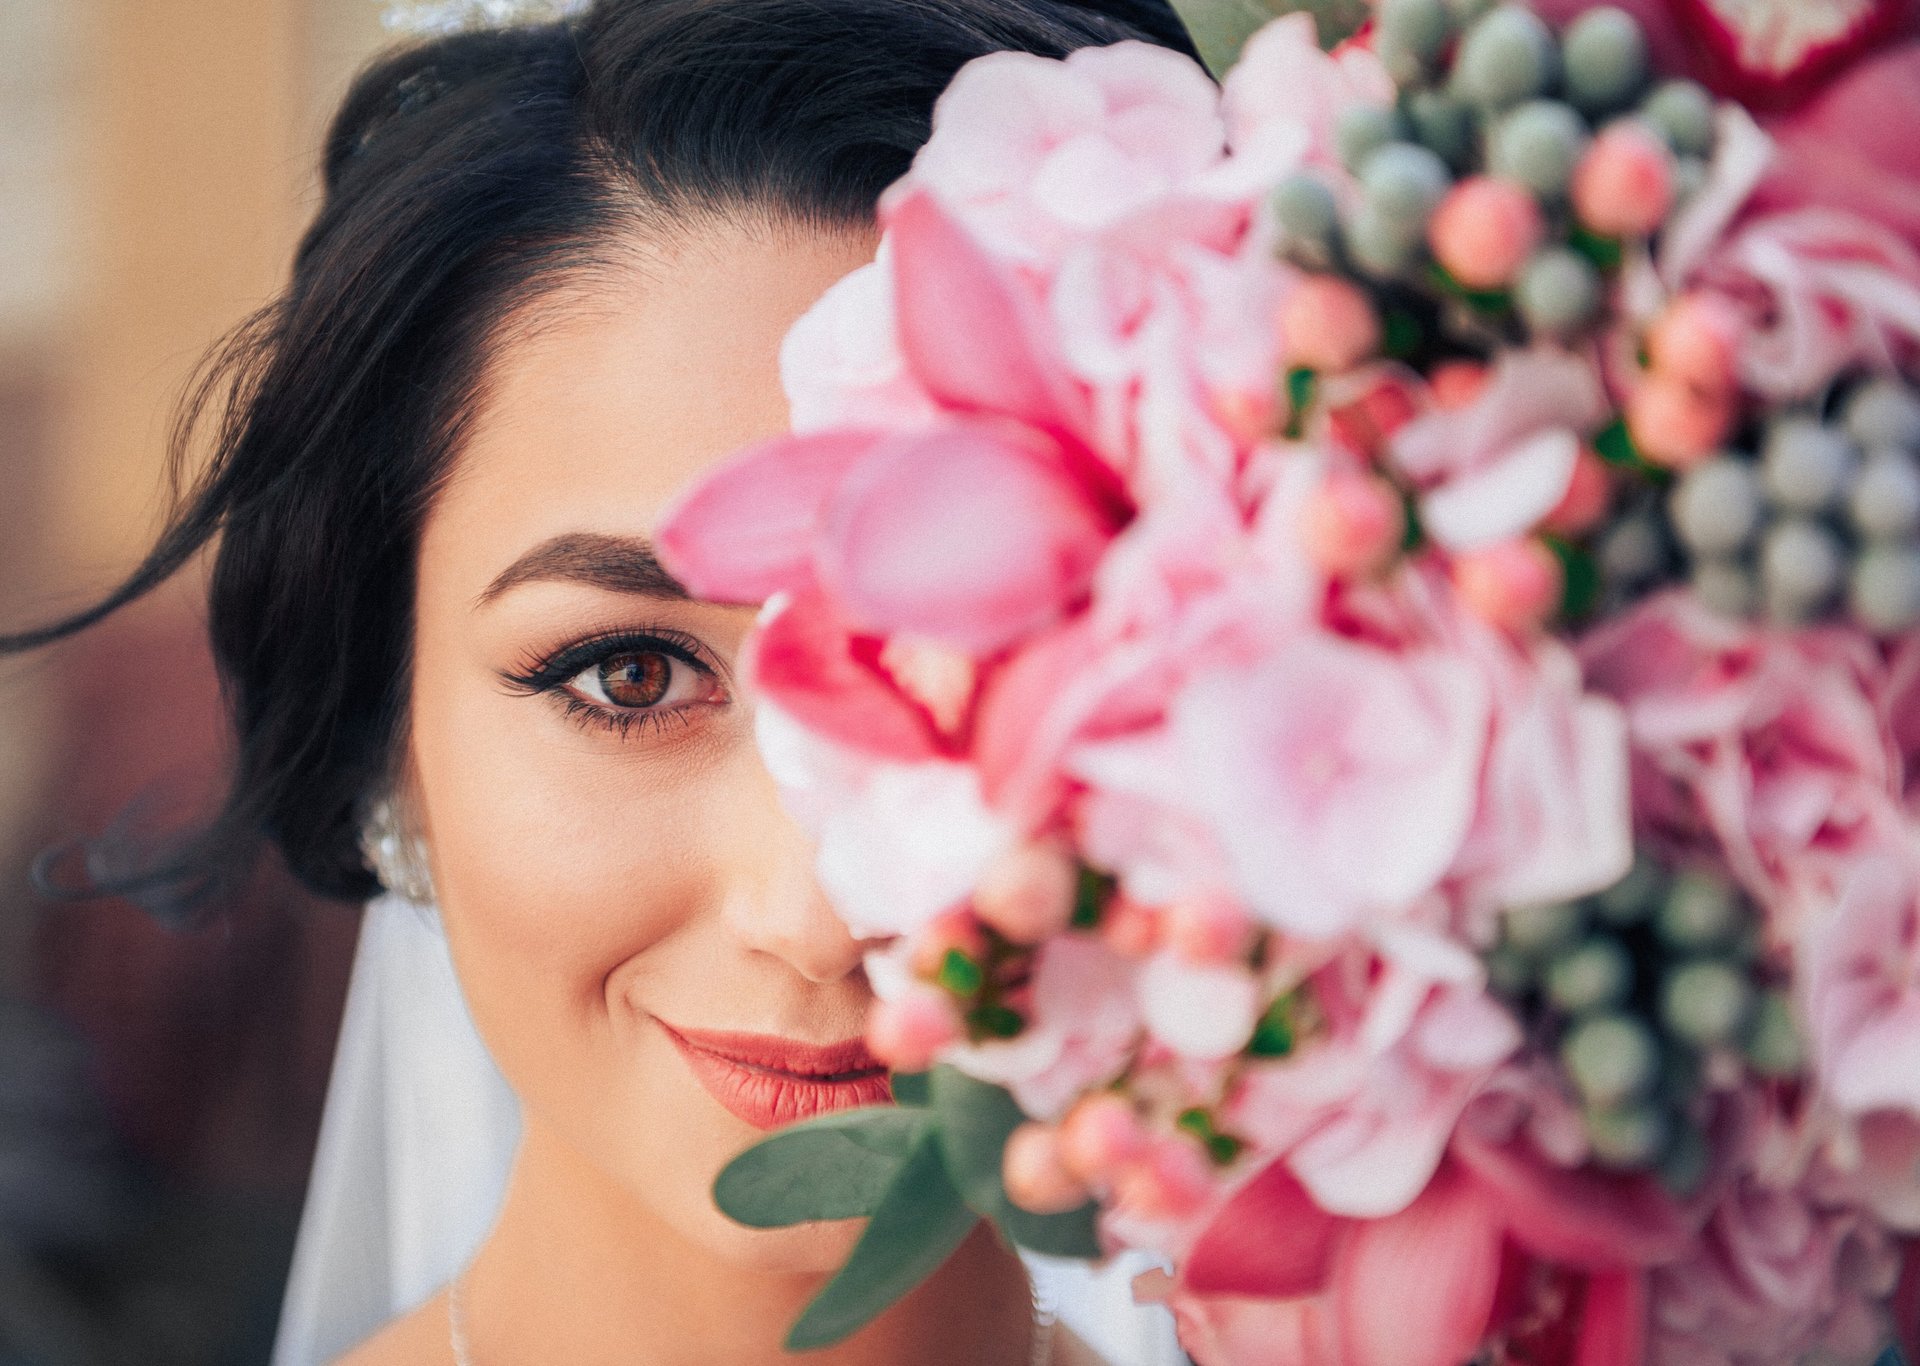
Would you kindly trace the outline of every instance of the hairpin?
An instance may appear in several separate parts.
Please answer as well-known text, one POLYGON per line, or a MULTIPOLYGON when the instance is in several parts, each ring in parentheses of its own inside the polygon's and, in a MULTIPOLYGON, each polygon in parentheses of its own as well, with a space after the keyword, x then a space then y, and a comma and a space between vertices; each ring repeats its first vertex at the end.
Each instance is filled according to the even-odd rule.
POLYGON ((387 29, 417 37, 429 37, 467 31, 566 20, 586 10, 591 0, 404 0, 388 5, 382 19, 387 29))

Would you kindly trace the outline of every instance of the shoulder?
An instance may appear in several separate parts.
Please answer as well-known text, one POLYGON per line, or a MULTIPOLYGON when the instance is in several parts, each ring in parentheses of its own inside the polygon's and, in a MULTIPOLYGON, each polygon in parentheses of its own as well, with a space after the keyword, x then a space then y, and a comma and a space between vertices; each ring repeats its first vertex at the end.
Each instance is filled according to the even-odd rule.
POLYGON ((338 1360, 335 1366, 453 1366, 454 1360, 449 1340, 446 1297, 443 1291, 412 1312, 394 1320, 374 1336, 338 1360))

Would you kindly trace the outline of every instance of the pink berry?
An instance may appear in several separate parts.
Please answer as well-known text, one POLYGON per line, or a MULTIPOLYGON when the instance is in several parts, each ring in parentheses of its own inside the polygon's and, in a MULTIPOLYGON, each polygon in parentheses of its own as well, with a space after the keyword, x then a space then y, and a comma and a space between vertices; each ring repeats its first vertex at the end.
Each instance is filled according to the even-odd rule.
POLYGON ((1648 461, 1674 469, 1687 469, 1713 454, 1732 426, 1734 415, 1733 399, 1725 392, 1703 391, 1657 373, 1645 377, 1629 398, 1626 408, 1627 425, 1636 447, 1648 461))
POLYGON ((1595 527, 1605 515, 1611 502, 1613 490, 1612 479, 1605 461, 1590 448, 1582 448, 1563 498, 1542 524, 1545 530, 1563 536, 1577 536, 1595 527))
POLYGON ((1167 945, 1177 954, 1195 963, 1222 964, 1241 960, 1253 942, 1254 925, 1238 906, 1226 898, 1214 896, 1199 896, 1170 904, 1164 912, 1167 945))
POLYGON ((1123 1096, 1107 1091, 1084 1098, 1073 1106, 1059 1127, 1059 1156, 1065 1171, 1088 1186, 1107 1186, 1123 1168, 1142 1159, 1148 1151, 1149 1137, 1130 1103, 1123 1096))
POLYGON ((1654 321, 1646 336, 1650 368, 1660 375, 1698 389, 1717 392, 1732 388, 1735 382, 1734 328, 1724 309, 1698 295, 1685 295, 1673 301, 1654 321))
POLYGON ((1369 297, 1356 285, 1334 276, 1310 275, 1300 280, 1288 294, 1280 309, 1280 329, 1290 364, 1318 371, 1336 372, 1347 370, 1376 353, 1381 343, 1381 324, 1369 297))
POLYGON ((1358 575, 1372 571, 1387 562, 1400 545, 1405 535, 1405 513, 1401 498, 1392 485, 1378 475, 1341 470, 1328 476, 1309 498, 1303 512, 1303 531, 1308 554, 1323 571, 1334 576, 1358 575))
POLYGON ((1436 365, 1429 377, 1428 383, 1434 401, 1442 410, 1454 411, 1470 406, 1482 393, 1490 379, 1489 367, 1477 362, 1465 360, 1449 360, 1436 365))
POLYGON ((1580 222, 1592 231, 1611 237, 1639 237, 1651 234, 1665 221, 1674 200, 1674 160, 1665 141, 1640 123, 1631 120, 1612 123, 1596 137, 1574 171, 1571 197, 1580 222))
POLYGON ((894 998, 876 1000, 868 1014, 866 1041, 872 1054, 897 1072, 920 1072, 930 1067, 940 1052, 961 1038, 961 1022, 953 1003, 939 990, 916 984, 894 998))
POLYGON ((1135 958, 1144 957, 1156 950, 1163 941, 1162 917, 1158 911, 1121 895, 1113 898, 1100 922, 1099 933, 1109 948, 1123 956, 1135 958))
POLYGON ((1510 283, 1537 249, 1544 235, 1545 223, 1538 202, 1528 190, 1512 181, 1481 175, 1459 183, 1445 196, 1430 222, 1429 238, 1436 259, 1457 281, 1471 289, 1490 290, 1510 283))
POLYGON ((987 947, 986 938, 979 919, 969 910, 949 912, 936 918, 923 928, 913 940, 912 965, 916 975, 930 979, 938 973, 950 951, 957 951, 976 962, 984 957, 987 947))
POLYGON ((1021 1123, 1009 1136, 1002 1155, 1002 1179, 1008 1198, 1017 1206, 1034 1214, 1057 1214, 1078 1208, 1090 1198, 1090 1190, 1068 1170, 1063 1160, 1060 1133, 1054 1126, 1036 1122, 1021 1123))
POLYGON ((1469 609, 1492 624, 1513 631, 1528 631, 1541 625, 1560 602, 1564 586, 1563 569, 1557 556, 1540 541, 1525 538, 1501 543, 1460 555, 1454 562, 1453 575, 1457 590, 1469 609))
POLYGON ((1078 876, 1077 866, 1070 852, 1058 841, 1042 840, 1024 843, 991 863, 974 892, 973 906, 980 919, 1016 943, 1036 943, 1064 930, 1071 919, 1078 876))
POLYGON ((1180 1220, 1198 1213, 1212 1194, 1214 1181, 1209 1160, 1196 1144, 1184 1137, 1163 1137, 1154 1141, 1146 1156, 1124 1168, 1115 1184, 1117 1201, 1136 1215, 1149 1219, 1180 1220))

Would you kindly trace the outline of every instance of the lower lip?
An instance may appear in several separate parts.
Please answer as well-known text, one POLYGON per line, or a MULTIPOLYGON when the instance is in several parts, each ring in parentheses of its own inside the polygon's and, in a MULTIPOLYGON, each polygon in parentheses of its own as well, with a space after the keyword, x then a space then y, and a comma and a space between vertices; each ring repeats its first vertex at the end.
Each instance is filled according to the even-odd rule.
POLYGON ((740 1119, 758 1129, 769 1130, 823 1114, 891 1102, 888 1076, 883 1071, 838 1079, 826 1079, 751 1065, 708 1051, 663 1025, 695 1076, 720 1105, 740 1119))

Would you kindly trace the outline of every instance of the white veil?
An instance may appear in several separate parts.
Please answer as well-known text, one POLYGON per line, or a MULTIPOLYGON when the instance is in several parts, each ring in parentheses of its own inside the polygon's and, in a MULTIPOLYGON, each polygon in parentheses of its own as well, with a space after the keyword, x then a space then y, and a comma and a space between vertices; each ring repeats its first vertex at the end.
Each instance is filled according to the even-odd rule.
MULTIPOLYGON (((498 1210, 519 1132, 518 1103, 490 1059, 467 1014, 435 911, 390 895, 369 905, 363 921, 312 1174, 271 1366, 326 1366, 389 1320, 426 1300, 457 1273, 483 1240, 498 1210)), ((1041 1295, 1072 1330, 1115 1366, 1172 1366, 1183 1361, 1166 1311, 1132 1303, 1131 1277, 1150 1263, 1123 1257, 1105 1269, 1030 1257, 1027 1264, 1041 1295)))

